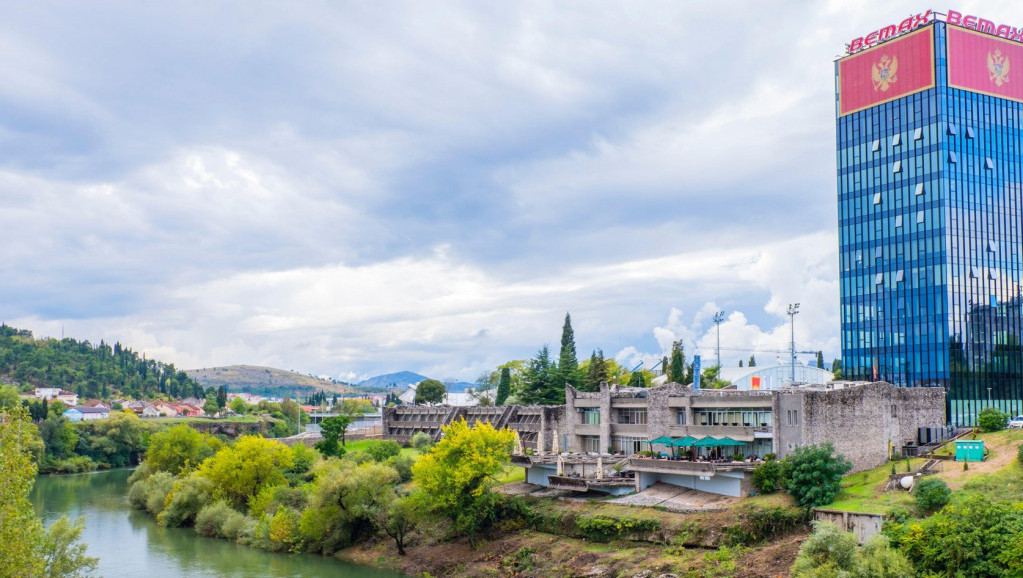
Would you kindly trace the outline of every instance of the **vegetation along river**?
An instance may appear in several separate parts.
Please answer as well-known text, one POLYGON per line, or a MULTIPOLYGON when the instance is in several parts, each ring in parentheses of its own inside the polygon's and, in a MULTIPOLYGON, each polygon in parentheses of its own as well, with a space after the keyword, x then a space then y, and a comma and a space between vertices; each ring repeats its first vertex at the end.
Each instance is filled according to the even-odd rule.
POLYGON ((131 509, 127 497, 127 479, 131 471, 123 469, 97 473, 37 477, 31 498, 44 524, 48 525, 65 513, 73 520, 84 515, 87 522, 81 540, 88 544, 88 554, 100 558, 97 575, 109 578, 142 576, 167 578, 232 577, 296 577, 397 578, 400 574, 311 555, 271 553, 222 540, 199 536, 190 529, 160 527, 148 513, 131 509))

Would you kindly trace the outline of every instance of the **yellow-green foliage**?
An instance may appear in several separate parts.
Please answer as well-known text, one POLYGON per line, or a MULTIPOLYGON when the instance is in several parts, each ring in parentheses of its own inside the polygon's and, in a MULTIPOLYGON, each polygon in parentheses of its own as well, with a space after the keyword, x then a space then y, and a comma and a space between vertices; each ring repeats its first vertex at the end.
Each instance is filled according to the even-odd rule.
POLYGON ((386 508, 395 497, 393 485, 398 481, 398 475, 393 468, 382 464, 368 463, 357 466, 350 461, 331 458, 317 465, 313 470, 315 477, 311 487, 307 506, 303 512, 299 524, 300 532, 310 550, 325 553, 331 553, 374 530, 373 522, 380 510, 386 508))
POLYGON ((488 523, 493 522, 496 514, 497 499, 487 490, 495 484, 494 476, 500 472, 508 461, 514 441, 514 433, 507 429, 497 430, 489 423, 478 423, 471 429, 463 418, 443 428, 444 436, 428 453, 419 459, 413 467, 413 478, 431 505, 454 522, 455 530, 465 534, 475 543, 475 532, 488 523))
POLYGON ((176 475, 184 471, 197 467, 203 460, 214 455, 223 445, 218 439, 207 434, 202 434, 185 424, 180 424, 163 431, 152 434, 145 462, 152 470, 169 472, 176 475))
POLYGON ((3 546, 3 552, 0 556, 0 576, 36 576, 43 568, 38 549, 43 533, 42 527, 28 498, 37 471, 28 444, 29 430, 37 430, 23 410, 17 409, 0 414, 0 542, 3 546))
POLYGON ((235 509, 240 509, 266 485, 282 485, 286 483, 284 472, 293 466, 294 454, 287 446, 279 442, 256 436, 242 436, 234 445, 223 448, 214 456, 204 461, 197 473, 213 482, 213 497, 226 499, 235 509))

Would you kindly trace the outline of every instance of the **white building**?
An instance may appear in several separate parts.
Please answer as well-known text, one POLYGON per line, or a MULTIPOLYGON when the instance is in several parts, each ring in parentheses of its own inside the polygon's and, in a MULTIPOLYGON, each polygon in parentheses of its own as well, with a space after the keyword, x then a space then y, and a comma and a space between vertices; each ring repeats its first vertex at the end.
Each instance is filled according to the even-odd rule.
POLYGON ((719 377, 732 383, 739 390, 774 390, 785 384, 824 384, 834 380, 834 374, 826 370, 811 366, 796 363, 795 368, 795 380, 792 379, 793 368, 792 364, 783 364, 767 366, 743 367, 724 367, 720 369, 719 377))

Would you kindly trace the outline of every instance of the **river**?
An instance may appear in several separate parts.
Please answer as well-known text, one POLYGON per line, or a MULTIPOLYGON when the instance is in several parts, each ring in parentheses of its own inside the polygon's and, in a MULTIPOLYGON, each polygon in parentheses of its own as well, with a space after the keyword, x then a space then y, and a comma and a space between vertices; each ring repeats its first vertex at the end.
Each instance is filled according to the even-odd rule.
POLYGON ((160 527, 148 513, 131 509, 127 499, 127 479, 131 472, 124 469, 86 474, 37 477, 31 497, 38 514, 47 526, 64 513, 73 519, 84 515, 87 523, 81 539, 88 545, 88 554, 100 558, 97 575, 108 578, 145 576, 149 578, 264 577, 300 577, 397 578, 400 574, 311 555, 271 553, 221 540, 199 536, 190 529, 160 527))

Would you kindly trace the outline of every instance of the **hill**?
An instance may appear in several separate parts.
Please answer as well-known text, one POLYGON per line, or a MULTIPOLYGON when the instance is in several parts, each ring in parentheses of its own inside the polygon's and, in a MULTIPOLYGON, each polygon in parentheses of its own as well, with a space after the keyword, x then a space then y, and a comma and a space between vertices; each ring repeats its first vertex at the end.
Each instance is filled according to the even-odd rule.
POLYGON ((205 387, 218 387, 222 385, 230 392, 246 392, 267 397, 288 397, 302 399, 321 390, 328 393, 349 394, 355 390, 350 386, 295 372, 267 367, 244 365, 231 366, 186 370, 185 373, 205 387))
POLYGON ((410 371, 402 371, 402 372, 387 374, 373 377, 358 383, 359 387, 387 388, 388 389, 402 389, 411 384, 415 384, 427 379, 427 377, 410 371))
POLYGON ((86 340, 78 341, 72 338, 56 339, 52 338, 36 339, 29 330, 21 330, 2 324, 0 328, 0 382, 9 382, 24 386, 57 387, 72 391, 84 397, 106 399, 119 395, 143 398, 165 395, 171 398, 203 397, 203 387, 172 365, 146 358, 117 342, 112 346, 102 341, 95 345, 86 340))

